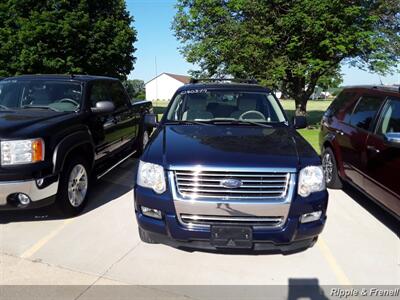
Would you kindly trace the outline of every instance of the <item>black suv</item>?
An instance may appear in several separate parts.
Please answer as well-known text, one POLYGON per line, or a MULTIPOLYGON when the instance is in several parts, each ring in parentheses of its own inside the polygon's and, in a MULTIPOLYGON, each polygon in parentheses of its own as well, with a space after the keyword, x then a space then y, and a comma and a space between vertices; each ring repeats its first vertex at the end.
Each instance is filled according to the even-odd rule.
POLYGON ((132 105, 126 92, 119 80, 111 78, 90 76, 30 75, 3 79, 0 83, 0 210, 21 209, 41 207, 55 202, 64 214, 73 215, 79 213, 85 205, 91 180, 100 177, 136 152, 140 153, 148 139, 148 132, 143 128, 142 115, 152 111, 151 102, 143 102, 132 105))
POLYGON ((306 126, 304 118, 298 117, 293 123, 289 122, 278 100, 269 89, 255 84, 216 82, 185 85, 176 92, 161 122, 157 125, 155 116, 146 115, 146 125, 158 127, 140 159, 135 190, 135 206, 141 240, 148 243, 161 242, 180 247, 211 249, 236 248, 260 250, 273 250, 292 251, 306 248, 314 244, 325 223, 328 198, 320 158, 310 145, 295 130, 306 126))

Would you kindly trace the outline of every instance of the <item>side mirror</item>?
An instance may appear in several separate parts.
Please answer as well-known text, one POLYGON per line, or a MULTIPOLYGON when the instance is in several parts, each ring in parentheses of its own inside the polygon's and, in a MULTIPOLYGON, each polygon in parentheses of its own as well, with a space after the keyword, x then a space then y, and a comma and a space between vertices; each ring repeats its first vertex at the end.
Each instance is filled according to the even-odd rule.
POLYGON ((144 117, 144 125, 149 128, 154 128, 158 126, 158 118, 156 114, 146 114, 144 117))
POLYGON ((307 127, 307 118, 304 116, 295 116, 293 119, 293 124, 296 129, 302 129, 307 127))
POLYGON ((96 103, 96 107, 92 108, 91 109, 92 112, 96 114, 108 114, 114 112, 115 108, 115 106, 113 102, 109 101, 100 101, 96 103))
POLYGON ((387 145, 391 147, 393 147, 400 148, 400 132, 386 133, 384 138, 387 145))

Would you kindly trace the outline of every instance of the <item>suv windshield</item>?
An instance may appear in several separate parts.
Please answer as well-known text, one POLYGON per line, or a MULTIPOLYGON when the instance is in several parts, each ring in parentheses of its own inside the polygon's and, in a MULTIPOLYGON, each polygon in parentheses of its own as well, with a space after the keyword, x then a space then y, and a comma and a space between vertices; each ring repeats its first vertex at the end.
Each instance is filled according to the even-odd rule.
POLYGON ((73 82, 54 80, 4 80, 0 82, 0 110, 11 109, 48 109, 63 112, 69 112, 76 111, 80 108, 82 99, 82 88, 81 84, 77 82, 73 82))
POLYGON ((195 121, 199 122, 226 121, 245 121, 263 123, 281 123, 287 121, 276 99, 272 94, 259 92, 242 92, 223 90, 217 90, 215 91, 184 91, 176 96, 167 115, 167 121, 195 121))

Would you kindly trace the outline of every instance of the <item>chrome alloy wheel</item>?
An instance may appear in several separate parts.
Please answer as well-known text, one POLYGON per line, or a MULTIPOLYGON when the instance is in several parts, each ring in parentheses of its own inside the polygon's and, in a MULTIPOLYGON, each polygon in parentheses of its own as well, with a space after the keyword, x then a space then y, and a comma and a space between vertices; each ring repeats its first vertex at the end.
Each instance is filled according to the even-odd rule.
POLYGON ((83 202, 86 196, 88 188, 88 177, 87 172, 84 166, 78 163, 72 170, 69 177, 68 186, 68 198, 71 205, 76 208, 80 206, 83 202))
POLYGON ((323 168, 326 181, 328 184, 332 181, 333 178, 334 164, 332 155, 329 153, 325 153, 322 160, 323 168))

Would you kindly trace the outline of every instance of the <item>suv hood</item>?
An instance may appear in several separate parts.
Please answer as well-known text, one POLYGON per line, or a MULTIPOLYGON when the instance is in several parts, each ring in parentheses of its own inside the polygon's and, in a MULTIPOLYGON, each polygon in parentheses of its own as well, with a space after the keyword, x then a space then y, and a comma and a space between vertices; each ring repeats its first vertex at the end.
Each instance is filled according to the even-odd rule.
POLYGON ((0 138, 15 138, 24 137, 26 131, 32 132, 36 131, 35 129, 39 130, 44 125, 54 124, 54 120, 56 117, 58 122, 58 119, 63 120, 62 116, 67 113, 62 113, 49 111, 45 110, 29 110, 7 111, 2 110, 0 113, 0 138))
POLYGON ((211 167, 241 167, 290 168, 299 168, 301 164, 300 158, 307 160, 306 164, 319 164, 319 158, 310 145, 293 129, 288 127, 270 128, 247 126, 227 126, 219 125, 215 126, 199 125, 169 125, 160 127, 144 155, 142 160, 160 164, 167 168, 183 166, 199 165, 211 167))

